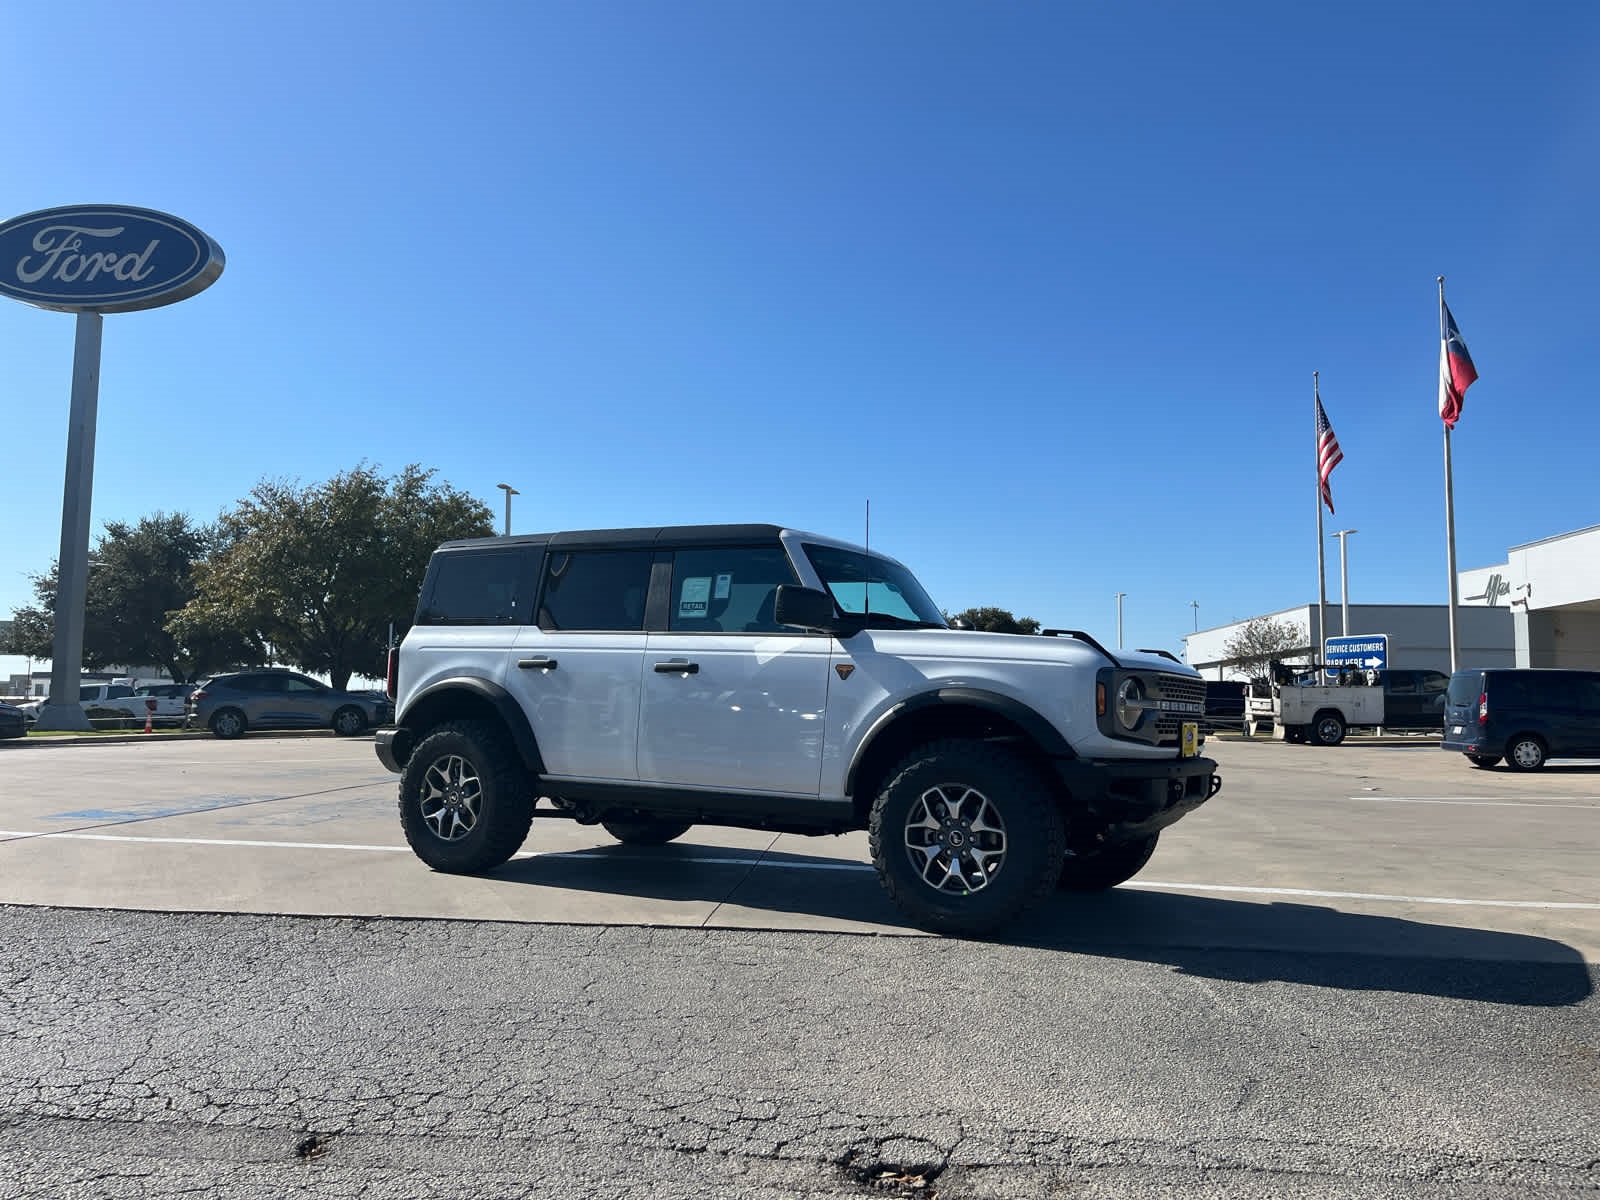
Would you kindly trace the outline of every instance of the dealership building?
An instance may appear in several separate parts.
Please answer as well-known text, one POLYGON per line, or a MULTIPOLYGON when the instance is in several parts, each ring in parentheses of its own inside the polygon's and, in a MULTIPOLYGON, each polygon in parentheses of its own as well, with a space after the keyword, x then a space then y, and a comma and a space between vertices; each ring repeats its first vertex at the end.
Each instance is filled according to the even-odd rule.
MULTIPOLYGON (((1457 622, 1458 665, 1464 667, 1561 667, 1600 669, 1600 525, 1510 548, 1506 563, 1459 572, 1457 622)), ((1447 605, 1350 605, 1350 630, 1341 628, 1341 607, 1337 602, 1326 605, 1327 629, 1319 627, 1319 606, 1313 602, 1261 616, 1305 630, 1308 636, 1302 654, 1285 656, 1290 661, 1320 658, 1325 636, 1385 635, 1387 667, 1451 670, 1447 605)), ((1226 649, 1249 622, 1241 621, 1186 636, 1186 660, 1209 679, 1229 679, 1243 674, 1229 662, 1226 649)))

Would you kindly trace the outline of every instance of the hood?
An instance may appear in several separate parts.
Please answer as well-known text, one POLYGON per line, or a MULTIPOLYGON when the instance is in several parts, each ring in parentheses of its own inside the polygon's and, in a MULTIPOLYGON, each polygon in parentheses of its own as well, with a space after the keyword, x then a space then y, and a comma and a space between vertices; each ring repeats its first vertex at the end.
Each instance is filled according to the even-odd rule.
POLYGON ((1199 673, 1185 664, 1155 654, 1107 648, 1103 652, 1090 643, 1074 637, 995 633, 950 629, 895 630, 871 628, 844 642, 849 649, 864 638, 877 652, 913 656, 935 655, 942 659, 1005 660, 1039 660, 1065 662, 1094 668, 1116 666, 1199 677, 1199 673))

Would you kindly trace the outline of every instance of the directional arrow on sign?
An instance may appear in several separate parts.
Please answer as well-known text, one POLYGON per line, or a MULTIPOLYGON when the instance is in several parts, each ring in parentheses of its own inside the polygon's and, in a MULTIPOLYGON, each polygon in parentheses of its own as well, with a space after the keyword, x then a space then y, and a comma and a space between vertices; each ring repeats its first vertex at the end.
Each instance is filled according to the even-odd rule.
POLYGON ((1378 668, 1383 666, 1385 659, 1375 656, 1365 660, 1365 666, 1372 668, 1378 668))

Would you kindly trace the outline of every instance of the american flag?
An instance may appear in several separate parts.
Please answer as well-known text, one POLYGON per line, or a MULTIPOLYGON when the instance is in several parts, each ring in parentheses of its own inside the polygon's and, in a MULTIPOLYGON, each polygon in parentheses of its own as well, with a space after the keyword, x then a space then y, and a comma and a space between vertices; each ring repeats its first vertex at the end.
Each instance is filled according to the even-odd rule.
POLYGON ((1331 496, 1330 477, 1333 470, 1342 460, 1343 456, 1338 440, 1321 404, 1319 394, 1315 400, 1318 453, 1318 469, 1322 499, 1331 514, 1335 512, 1331 496))

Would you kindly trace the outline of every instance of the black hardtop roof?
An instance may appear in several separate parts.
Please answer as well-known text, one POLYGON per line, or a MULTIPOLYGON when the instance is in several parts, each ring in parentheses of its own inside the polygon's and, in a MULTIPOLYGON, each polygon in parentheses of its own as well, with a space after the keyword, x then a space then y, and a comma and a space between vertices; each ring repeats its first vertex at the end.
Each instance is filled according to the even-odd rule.
POLYGON ((1600 676, 1600 670, 1589 668, 1551 667, 1471 667, 1457 669, 1452 675, 1500 675, 1507 674, 1530 675, 1567 675, 1600 676))
POLYGON ((775 542, 786 527, 769 524, 717 524, 554 532, 453 540, 440 544, 439 551, 480 548, 498 545, 519 546, 634 548, 649 548, 663 543, 671 545, 714 545, 769 544, 775 542))

